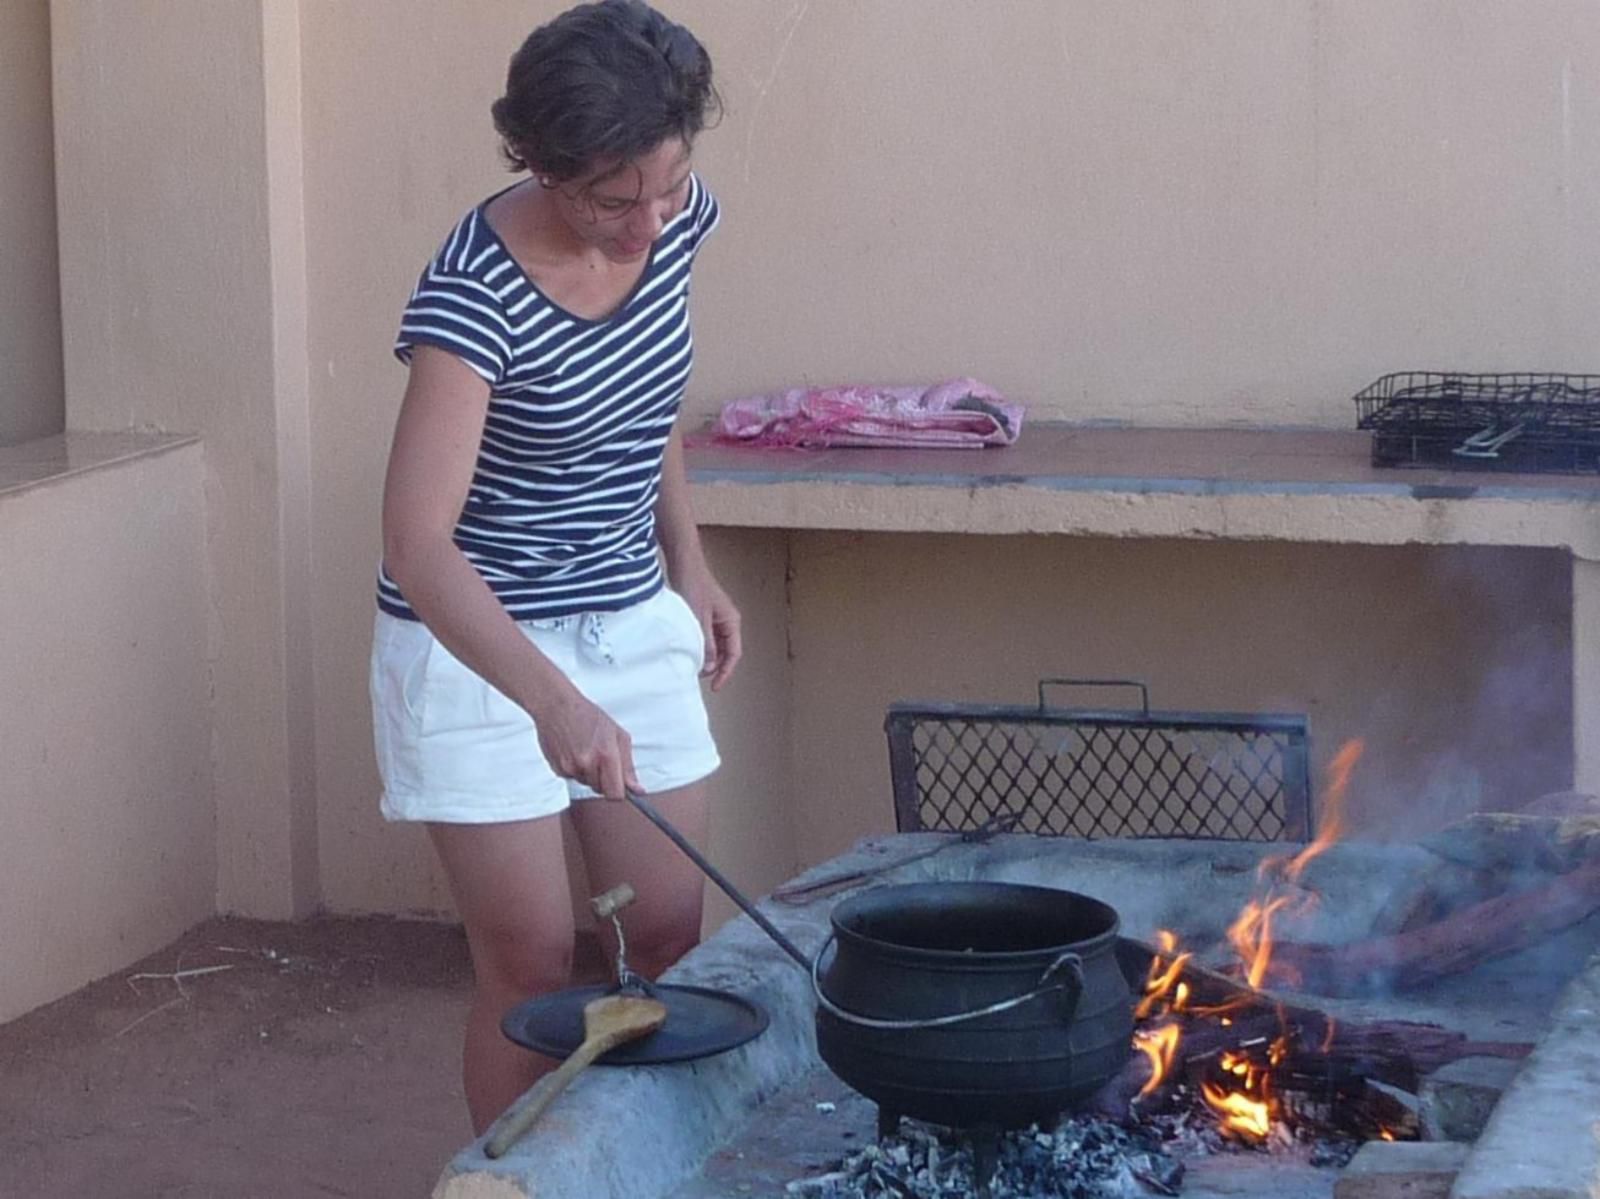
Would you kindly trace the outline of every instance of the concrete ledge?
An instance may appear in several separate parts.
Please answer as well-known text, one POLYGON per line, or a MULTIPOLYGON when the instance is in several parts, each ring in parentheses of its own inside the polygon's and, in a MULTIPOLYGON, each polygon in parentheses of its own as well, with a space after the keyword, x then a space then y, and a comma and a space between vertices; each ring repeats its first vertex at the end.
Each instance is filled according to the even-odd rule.
POLYGON ((1262 539, 1341 544, 1470 544, 1569 548, 1586 559, 1600 556, 1600 477, 1373 468, 1367 434, 1330 431, 1222 429, 1117 429, 1034 423, 1013 448, 975 450, 777 450, 699 445, 686 458, 696 514, 705 525, 789 529, 1010 534, 1033 533, 1126 537, 1262 539))
POLYGON ((1347 1166, 1335 1184, 1333 1199, 1445 1199, 1468 1153, 1469 1145, 1451 1142, 1378 1142, 1364 1144, 1347 1166))
POLYGON ((196 436, 132 432, 69 432, 9 446, 0 446, 0 496, 67 479, 89 471, 199 442, 196 436))
POLYGON ((1559 998, 1551 1028, 1500 1100, 1450 1194, 1451 1199, 1593 1199, 1600 1194, 1600 959, 1597 955, 1559 998))
MULTIPOLYGON (((639 1199, 657 1195, 696 1172, 709 1154, 742 1126, 767 1098, 817 1063, 810 979, 749 920, 740 916, 666 975, 662 981, 727 989, 755 1001, 769 1012, 771 1027, 752 1042, 731 1052, 688 1064, 608 1070, 599 1067, 580 1077, 532 1130, 502 1158, 490 1161, 482 1152, 482 1138, 457 1156, 437 1185, 433 1199, 516 1199, 523 1196, 553 1199, 598 1199, 611 1196, 639 1199)), ((803 952, 814 953, 822 946, 822 925, 814 919, 768 905, 763 910, 803 952)))

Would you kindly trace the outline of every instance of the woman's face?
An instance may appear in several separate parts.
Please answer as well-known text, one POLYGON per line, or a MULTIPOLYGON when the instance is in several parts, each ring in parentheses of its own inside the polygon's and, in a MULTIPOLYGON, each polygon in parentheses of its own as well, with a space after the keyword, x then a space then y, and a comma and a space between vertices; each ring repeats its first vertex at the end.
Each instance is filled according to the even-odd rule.
POLYGON ((681 212, 689 196, 690 148, 684 141, 673 137, 641 157, 624 163, 604 163, 579 178, 554 185, 550 190, 560 215, 579 240, 600 250, 609 260, 618 263, 636 262, 647 254, 666 224, 681 212))

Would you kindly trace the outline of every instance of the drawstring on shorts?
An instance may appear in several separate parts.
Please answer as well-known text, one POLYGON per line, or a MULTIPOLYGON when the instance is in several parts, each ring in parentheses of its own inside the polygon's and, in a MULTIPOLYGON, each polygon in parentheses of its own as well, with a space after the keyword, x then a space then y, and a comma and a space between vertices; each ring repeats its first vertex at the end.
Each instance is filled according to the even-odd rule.
POLYGON ((565 631, 577 625, 579 647, 590 660, 615 666, 615 653, 606 629, 605 612, 584 612, 578 615, 530 621, 535 628, 556 631, 565 631))

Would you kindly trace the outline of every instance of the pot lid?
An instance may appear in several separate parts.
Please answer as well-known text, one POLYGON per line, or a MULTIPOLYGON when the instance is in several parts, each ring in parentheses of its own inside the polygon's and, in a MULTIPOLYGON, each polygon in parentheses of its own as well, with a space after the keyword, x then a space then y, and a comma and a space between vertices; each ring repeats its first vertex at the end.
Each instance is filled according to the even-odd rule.
MULTIPOLYGON (((750 999, 709 988, 659 984, 650 986, 649 994, 666 1005, 668 1014, 663 1026, 653 1034, 623 1045, 596 1060, 602 1065, 646 1065, 695 1060, 732 1049, 753 1039, 768 1027, 769 1015, 750 999)), ((583 1007, 593 999, 618 990, 613 986, 588 986, 560 991, 528 1000, 507 1012, 501 1023, 503 1034, 516 1044, 557 1059, 567 1058, 583 1041, 583 1007)))

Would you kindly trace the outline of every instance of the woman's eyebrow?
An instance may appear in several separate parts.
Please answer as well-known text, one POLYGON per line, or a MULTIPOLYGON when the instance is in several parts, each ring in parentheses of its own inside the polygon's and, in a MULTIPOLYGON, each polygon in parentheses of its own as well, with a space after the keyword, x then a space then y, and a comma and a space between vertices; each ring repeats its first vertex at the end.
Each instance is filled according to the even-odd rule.
MULTIPOLYGON (((592 193, 594 200, 603 202, 634 203, 641 201, 645 197, 640 193, 628 195, 618 195, 597 191, 592 193)), ((669 195, 683 187, 692 175, 692 168, 686 168, 682 176, 662 194, 669 195)))

